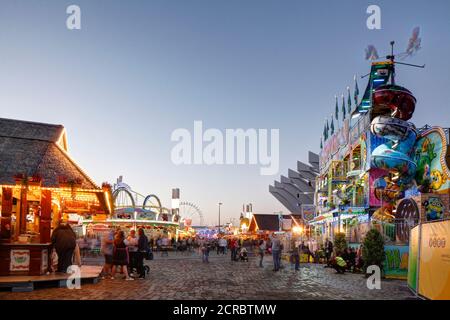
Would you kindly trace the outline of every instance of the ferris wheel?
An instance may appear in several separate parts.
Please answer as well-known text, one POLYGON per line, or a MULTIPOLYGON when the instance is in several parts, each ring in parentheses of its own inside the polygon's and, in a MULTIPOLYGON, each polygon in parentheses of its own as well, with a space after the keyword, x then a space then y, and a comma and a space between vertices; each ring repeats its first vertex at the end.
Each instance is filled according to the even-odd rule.
POLYGON ((204 225, 204 221, 203 214, 199 207, 193 203, 189 202, 182 201, 180 204, 179 210, 180 220, 182 222, 186 225, 191 225, 202 226, 204 225))

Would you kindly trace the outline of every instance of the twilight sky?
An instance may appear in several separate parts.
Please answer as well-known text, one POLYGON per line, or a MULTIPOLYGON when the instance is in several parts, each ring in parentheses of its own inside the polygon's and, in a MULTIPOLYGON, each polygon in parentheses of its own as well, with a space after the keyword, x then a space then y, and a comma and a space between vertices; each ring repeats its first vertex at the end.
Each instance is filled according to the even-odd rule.
MULTIPOLYGON (((217 223, 217 202, 222 201, 222 221, 238 217, 243 203, 252 202, 255 213, 270 213, 285 209, 268 191, 268 185, 295 166, 297 160, 307 161, 307 150, 318 152, 324 119, 334 111, 334 95, 344 93, 348 84, 353 89, 353 74, 363 75, 369 71, 369 63, 364 60, 364 49, 370 44, 375 45, 381 55, 388 53, 390 40, 397 41, 397 51, 403 51, 413 28, 420 25, 423 49, 414 57, 404 62, 426 64, 425 70, 398 66, 397 83, 410 89, 419 101, 412 121, 418 126, 425 124, 450 126, 450 60, 450 1, 368 1, 346 0, 337 1, 197 0, 176 0, 120 1, 106 0, 36 1, 0 0, 0 117, 61 124, 67 128, 70 153, 98 184, 104 181, 114 182, 119 175, 138 192, 158 194, 166 207, 170 205, 171 188, 180 187, 182 200, 193 202, 202 208, 207 223, 217 223), (202 120, 205 129, 249 128, 280 129, 280 170, 276 176, 261 176, 256 165, 223 166, 188 165, 174 166, 169 153, 175 144, 169 140, 173 130, 184 127, 193 132, 194 120, 202 120), (66 29, 66 7, 74 3, 81 7, 82 30, 66 29), (381 6, 382 30, 368 30, 366 9, 371 3, 381 6)), ((361 91, 365 89, 366 79, 359 81, 361 91)))

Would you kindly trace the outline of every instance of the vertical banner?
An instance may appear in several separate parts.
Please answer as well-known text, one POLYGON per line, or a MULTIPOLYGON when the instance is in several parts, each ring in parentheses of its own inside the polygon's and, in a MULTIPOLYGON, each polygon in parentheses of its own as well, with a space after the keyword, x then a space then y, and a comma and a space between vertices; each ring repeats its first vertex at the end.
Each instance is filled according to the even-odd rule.
POLYGON ((450 300, 450 241, 449 237, 450 233, 450 220, 422 224, 422 238, 420 252, 419 285, 419 294, 427 298, 435 300, 450 300))
POLYGON ((418 242, 419 226, 415 226, 417 227, 412 228, 410 233, 409 244, 409 256, 408 271, 408 275, 407 279, 408 285, 412 290, 416 291, 417 287, 416 283, 417 277, 417 270, 418 248, 418 242))

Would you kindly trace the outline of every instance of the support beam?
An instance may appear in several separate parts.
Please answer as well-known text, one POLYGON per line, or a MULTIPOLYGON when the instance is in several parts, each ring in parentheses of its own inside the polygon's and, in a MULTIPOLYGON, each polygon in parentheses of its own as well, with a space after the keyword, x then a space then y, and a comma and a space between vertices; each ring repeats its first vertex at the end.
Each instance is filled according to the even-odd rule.
POLYGON ((41 243, 49 243, 51 238, 50 239, 51 229, 51 215, 52 205, 51 198, 52 194, 50 190, 42 190, 41 199, 41 214, 39 228, 40 235, 40 239, 41 243))
POLYGON ((1 238, 2 242, 9 242, 11 237, 11 218, 13 203, 13 199, 12 188, 8 188, 2 187, 2 193, 1 216, 1 238))

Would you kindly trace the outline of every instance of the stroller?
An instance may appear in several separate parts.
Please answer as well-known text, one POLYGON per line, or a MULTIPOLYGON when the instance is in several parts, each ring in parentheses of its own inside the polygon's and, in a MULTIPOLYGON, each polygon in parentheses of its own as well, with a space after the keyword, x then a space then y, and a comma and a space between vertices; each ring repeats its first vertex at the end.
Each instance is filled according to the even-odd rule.
MULTIPOLYGON (((138 273, 138 269, 136 265, 136 260, 134 259, 130 259, 130 263, 128 267, 129 274, 136 273, 138 273)), ((153 260, 153 253, 151 249, 149 248, 148 247, 146 254, 145 252, 144 259, 147 260, 153 260)), ((146 275, 148 275, 150 272, 150 267, 144 263, 144 270, 146 275)))
POLYGON ((239 253, 239 260, 242 261, 248 262, 249 261, 248 258, 248 253, 246 248, 242 247, 239 253))

